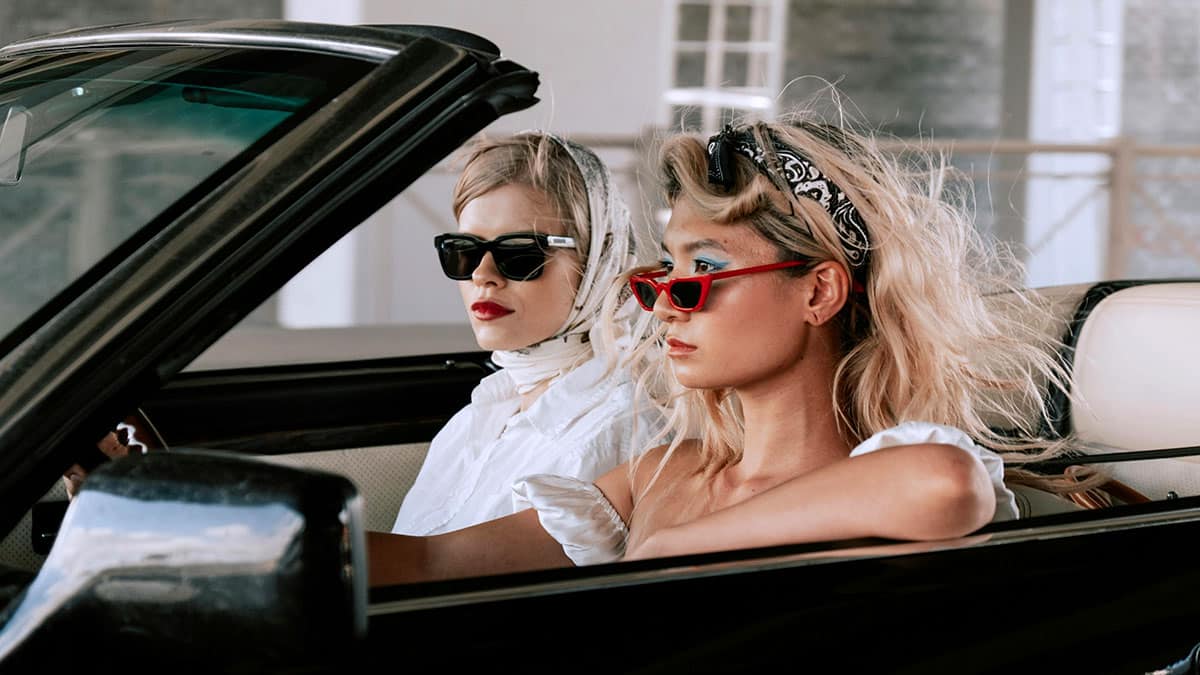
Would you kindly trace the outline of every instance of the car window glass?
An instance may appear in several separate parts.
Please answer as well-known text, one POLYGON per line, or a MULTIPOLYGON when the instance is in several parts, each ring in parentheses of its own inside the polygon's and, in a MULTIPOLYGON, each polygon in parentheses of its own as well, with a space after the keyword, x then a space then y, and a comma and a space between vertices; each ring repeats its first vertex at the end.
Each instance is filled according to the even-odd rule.
POLYGON ((478 351, 456 283, 442 274, 433 244, 435 234, 457 229, 450 206, 451 192, 458 173, 447 162, 433 169, 337 242, 187 367, 189 371, 250 366, 341 361, 478 351))
POLYGON ((28 66, 0 80, 0 119, 21 120, 20 128, 5 124, 5 173, 13 179, 0 186, 0 339, 101 261, 114 253, 123 242, 268 133, 315 101, 324 99, 361 74, 362 68, 348 68, 334 79, 303 55, 252 59, 242 53, 205 49, 160 49, 91 54, 44 64, 30 57, 28 66))

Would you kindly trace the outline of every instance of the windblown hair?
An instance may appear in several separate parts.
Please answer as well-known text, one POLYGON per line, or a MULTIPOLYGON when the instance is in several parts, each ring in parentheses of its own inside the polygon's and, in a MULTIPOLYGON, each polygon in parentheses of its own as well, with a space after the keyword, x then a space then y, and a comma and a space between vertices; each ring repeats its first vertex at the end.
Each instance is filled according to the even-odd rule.
POLYGON ((579 260, 586 260, 590 244, 590 220, 587 187, 578 167, 565 148, 544 133, 526 132, 500 138, 482 137, 469 147, 466 161, 452 195, 453 216, 458 219, 467 203, 493 190, 509 184, 520 184, 534 189, 549 203, 565 226, 567 235, 574 237, 579 260))
MULTIPOLYGON (((1042 335, 1031 316, 1047 315, 1039 297, 1021 289, 1022 265, 1002 247, 983 240, 972 223, 970 189, 955 190, 954 175, 945 158, 912 147, 902 156, 881 151, 872 135, 821 121, 810 114, 797 114, 773 123, 757 122, 749 127, 774 174, 782 176, 772 137, 800 152, 846 193, 866 224, 870 245, 866 265, 851 268, 830 214, 814 199, 795 196, 786 184, 777 184, 744 155, 735 156, 733 188, 710 184, 705 141, 685 134, 666 140, 660 154, 663 185, 670 205, 685 197, 710 222, 747 225, 777 248, 779 261, 804 259, 841 263, 866 290, 852 293, 835 321, 842 336, 842 352, 835 371, 832 403, 844 438, 853 445, 875 433, 910 420, 956 426, 1009 460, 1033 461, 1061 454, 1068 446, 1067 440, 1049 438, 1040 430, 1053 428, 1044 395, 1048 387, 1067 388, 1069 374, 1058 358, 1057 342, 1042 335), (1021 313, 995 311, 997 296, 1021 313)), ((684 438, 699 440, 701 470, 709 475, 740 460, 745 430, 740 405, 733 390, 687 390, 674 379, 669 363, 656 352, 665 327, 642 341, 648 355, 633 360, 641 390, 655 396, 668 420, 671 443, 658 471, 684 438)), ((1008 480, 1057 491, 1079 490, 1080 484, 1010 468, 1008 480)), ((804 275, 807 266, 789 270, 804 275)))

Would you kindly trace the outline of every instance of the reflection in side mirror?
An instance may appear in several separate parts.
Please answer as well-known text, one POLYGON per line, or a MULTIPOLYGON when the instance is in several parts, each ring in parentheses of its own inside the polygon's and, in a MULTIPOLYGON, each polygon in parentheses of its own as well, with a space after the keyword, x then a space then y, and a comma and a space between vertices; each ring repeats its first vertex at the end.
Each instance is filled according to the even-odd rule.
POLYGON ((24 164, 26 143, 26 136, 29 124, 30 115, 26 109, 18 106, 13 106, 2 112, 4 120, 0 124, 0 185, 10 186, 19 183, 22 173, 24 164))
POLYGON ((366 556, 361 497, 351 482, 342 476, 276 465, 219 452, 174 451, 127 457, 101 466, 89 477, 69 507, 46 562, 0 629, 0 672, 31 672, 61 657, 64 647, 79 657, 85 672, 288 672, 339 665, 366 633, 366 556))

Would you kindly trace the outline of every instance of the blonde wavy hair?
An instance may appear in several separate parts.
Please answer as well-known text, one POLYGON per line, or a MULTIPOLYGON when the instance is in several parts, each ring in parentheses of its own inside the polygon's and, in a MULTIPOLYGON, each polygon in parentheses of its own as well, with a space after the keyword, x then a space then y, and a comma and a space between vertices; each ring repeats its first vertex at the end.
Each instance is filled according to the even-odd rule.
MULTIPOLYGON (((756 122, 747 126, 776 177, 783 176, 773 138, 804 155, 850 198, 866 226, 870 244, 866 264, 858 270, 850 265, 831 216, 816 200, 796 197, 786 184, 777 184, 745 156, 735 155, 733 186, 728 191, 709 182, 705 140, 684 134, 665 140, 660 153, 662 183, 669 205, 685 196, 704 217, 718 224, 746 224, 777 248, 780 261, 799 259, 832 260, 844 266, 865 289, 851 294, 836 320, 844 345, 835 373, 832 404, 844 438, 852 445, 880 431, 911 420, 956 426, 1009 461, 1028 462, 1058 456, 1070 446, 1070 439, 1051 439, 1040 430, 1054 428, 1045 395, 1050 387, 1068 391, 1069 373, 1058 358, 1060 343, 1041 332, 1037 318, 1049 316, 1045 301, 1021 287, 1022 266, 1007 249, 983 238, 973 225, 971 191, 944 158, 911 146, 903 156, 881 152, 874 134, 855 132, 847 123, 828 124, 809 113, 795 113, 772 123, 756 122), (999 297, 1009 311, 996 311, 999 297)), ((736 394, 730 389, 689 390, 677 383, 660 347, 665 326, 651 323, 632 362, 641 395, 661 409, 669 421, 660 441, 671 440, 643 495, 674 451, 686 438, 699 440, 701 472, 711 475, 741 459, 745 424, 736 394)), ((1074 491, 1093 484, 1009 467, 1005 479, 1059 492, 1074 491)))
POLYGON ((505 137, 479 136, 466 150, 464 165, 452 194, 452 209, 456 221, 469 201, 508 184, 524 185, 535 190, 546 199, 565 226, 567 235, 575 238, 578 260, 586 260, 589 250, 590 215, 587 189, 584 178, 567 150, 544 133, 523 132, 505 137))

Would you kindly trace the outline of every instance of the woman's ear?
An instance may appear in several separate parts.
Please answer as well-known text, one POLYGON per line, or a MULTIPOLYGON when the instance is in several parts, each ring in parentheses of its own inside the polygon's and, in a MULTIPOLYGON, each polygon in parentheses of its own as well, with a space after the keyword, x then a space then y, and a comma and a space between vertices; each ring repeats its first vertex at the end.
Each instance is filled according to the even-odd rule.
POLYGON ((823 325, 838 314, 847 301, 850 287, 850 279, 846 268, 834 261, 824 261, 813 267, 808 276, 812 279, 812 288, 806 309, 808 322, 815 326, 823 325))

